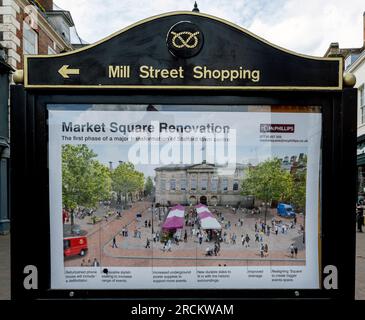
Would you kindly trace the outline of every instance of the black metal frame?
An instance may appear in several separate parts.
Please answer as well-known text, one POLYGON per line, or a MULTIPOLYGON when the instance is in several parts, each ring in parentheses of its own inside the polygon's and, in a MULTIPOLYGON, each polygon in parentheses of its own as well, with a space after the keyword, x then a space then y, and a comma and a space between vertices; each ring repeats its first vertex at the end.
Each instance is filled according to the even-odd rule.
POLYGON ((11 86, 11 126, 12 130, 11 187, 11 206, 12 210, 11 235, 12 257, 12 297, 16 299, 70 299, 70 291, 74 292, 73 299, 86 298, 113 298, 118 299, 145 298, 150 299, 173 298, 266 299, 276 298, 297 299, 353 299, 355 282, 355 235, 354 231, 356 194, 356 89, 350 89, 334 92, 314 91, 255 91, 238 92, 234 91, 169 91, 153 90, 149 91, 117 90, 26 90, 20 85, 11 86), (297 105, 322 107, 322 151, 321 186, 321 269, 328 264, 338 267, 338 290, 314 290, 218 290, 54 290, 50 290, 49 182, 47 146, 48 142, 47 104, 60 104, 91 104, 121 104, 125 103, 142 104, 167 104, 264 105, 297 105), (39 290, 25 290, 23 285, 24 275, 23 270, 26 265, 34 265, 39 269, 39 290))

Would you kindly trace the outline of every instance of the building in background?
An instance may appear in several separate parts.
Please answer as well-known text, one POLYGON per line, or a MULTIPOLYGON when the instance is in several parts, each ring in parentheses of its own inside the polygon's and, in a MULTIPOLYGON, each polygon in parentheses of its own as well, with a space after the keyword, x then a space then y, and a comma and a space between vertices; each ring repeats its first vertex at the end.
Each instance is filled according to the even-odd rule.
POLYGON ((52 0, 0 0, 0 233, 6 233, 9 229, 10 222, 9 211, 9 165, 10 151, 9 110, 8 100, 9 94, 9 83, 11 83, 11 71, 24 68, 24 54, 54 54, 73 50, 74 47, 73 42, 79 47, 85 44, 77 34, 70 12, 57 7, 52 0))
MULTIPOLYGON (((69 11, 62 10, 55 5, 52 0, 0 0, 0 43, 5 48, 7 56, 7 62, 15 69, 23 69, 23 54, 53 54, 73 50, 73 33, 75 33, 74 23, 71 15, 69 11)), ((83 44, 82 40, 78 37, 76 40, 77 45, 83 44)))
POLYGON ((0 43, 0 234, 7 233, 10 225, 9 206, 9 194, 8 190, 9 182, 9 162, 10 154, 9 137, 8 106, 10 73, 12 70, 11 66, 6 63, 6 57, 4 49, 0 43))
POLYGON ((354 74, 356 78, 355 88, 358 88, 357 135, 357 156, 358 178, 358 196, 365 199, 365 11, 363 14, 363 42, 361 47, 357 48, 340 48, 338 43, 332 43, 324 56, 341 56, 344 60, 344 72, 354 74))
POLYGON ((188 165, 182 164, 173 164, 155 168, 156 174, 155 181, 156 185, 155 202, 161 205, 180 204, 189 204, 193 205, 200 203, 211 206, 220 205, 237 205, 245 199, 241 194, 241 187, 244 176, 244 164, 236 164, 234 171, 228 170, 223 166, 220 166, 203 161, 201 164, 188 165))

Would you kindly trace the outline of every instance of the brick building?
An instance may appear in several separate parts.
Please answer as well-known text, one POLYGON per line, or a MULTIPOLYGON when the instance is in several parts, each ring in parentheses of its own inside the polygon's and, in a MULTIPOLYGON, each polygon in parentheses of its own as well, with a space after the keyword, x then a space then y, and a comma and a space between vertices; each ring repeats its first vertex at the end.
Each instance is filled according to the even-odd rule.
POLYGON ((0 43, 5 49, 7 57, 7 62, 15 69, 23 69, 23 54, 53 54, 72 50, 70 30, 74 25, 70 12, 62 10, 54 9, 53 0, 0 0, 0 43))
POLYGON ((0 0, 0 94, 0 234, 8 232, 10 224, 9 208, 8 204, 10 195, 9 188, 9 169, 10 147, 9 116, 8 96, 9 92, 10 73, 15 70, 23 69, 24 54, 53 54, 72 50, 71 39, 71 31, 74 25, 70 12, 61 10, 54 5, 53 0, 0 0))

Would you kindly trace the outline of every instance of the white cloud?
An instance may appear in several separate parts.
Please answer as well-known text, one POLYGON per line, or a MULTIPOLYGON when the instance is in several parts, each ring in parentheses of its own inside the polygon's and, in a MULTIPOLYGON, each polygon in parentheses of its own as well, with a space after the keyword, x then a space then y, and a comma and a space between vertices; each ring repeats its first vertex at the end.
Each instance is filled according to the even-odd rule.
MULTIPOLYGON (((365 6, 364 0, 352 0, 348 1, 338 0, 254 0, 199 0, 198 4, 201 12, 211 14, 231 21, 266 39, 271 42, 291 50, 302 53, 322 56, 331 42, 339 42, 341 47, 361 47, 363 43, 363 33, 362 17, 365 6)), ((56 4, 62 8, 70 11, 74 19, 79 35, 89 43, 97 41, 133 23, 148 17, 170 11, 184 10, 191 11, 194 1, 188 0, 175 1, 171 0, 141 0, 137 1, 127 0, 79 0, 75 1, 69 0, 55 0, 56 4)))
POLYGON ((249 30, 260 35, 271 42, 284 47, 298 52, 316 55, 323 55, 331 42, 339 42, 341 47, 361 47, 363 43, 363 24, 362 16, 365 9, 365 4, 363 0, 353 0, 349 1, 337 0, 326 1, 310 0, 302 1, 288 0, 280 10, 280 15, 277 21, 267 21, 262 17, 254 18, 249 30))

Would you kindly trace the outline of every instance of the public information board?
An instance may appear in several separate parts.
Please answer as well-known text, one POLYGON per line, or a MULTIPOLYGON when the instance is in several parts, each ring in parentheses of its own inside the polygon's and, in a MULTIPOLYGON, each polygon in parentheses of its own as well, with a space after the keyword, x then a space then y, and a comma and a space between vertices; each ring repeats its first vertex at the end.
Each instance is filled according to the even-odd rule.
POLYGON ((218 18, 195 12, 173 12, 141 21, 98 43, 75 51, 51 56, 26 56, 23 84, 12 87, 13 156, 12 193, 13 295, 19 298, 45 298, 74 296, 81 297, 220 297, 219 290, 224 289, 226 298, 296 298, 351 297, 353 293, 354 268, 353 205, 355 198, 355 127, 356 95, 353 89, 343 89, 342 62, 341 58, 317 58, 300 55, 277 47, 233 24, 218 18), (29 269, 37 273, 37 288, 24 285, 29 269), (36 244, 36 248, 18 253, 26 241, 36 244), (343 236, 338 243, 338 229, 343 236))

